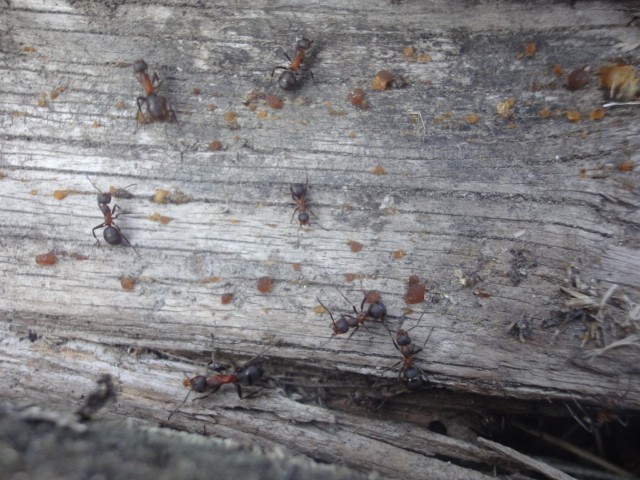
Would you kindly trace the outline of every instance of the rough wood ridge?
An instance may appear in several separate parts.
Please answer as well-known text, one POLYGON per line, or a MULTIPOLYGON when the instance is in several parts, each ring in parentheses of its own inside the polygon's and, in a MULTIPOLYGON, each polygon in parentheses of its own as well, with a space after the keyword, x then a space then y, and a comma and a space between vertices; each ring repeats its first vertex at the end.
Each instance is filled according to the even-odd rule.
POLYGON ((638 180, 640 110, 634 106, 607 108, 603 119, 588 119, 607 100, 592 74, 586 87, 573 92, 564 87, 569 71, 588 65, 591 72, 618 59, 635 64, 640 43, 635 2, 495 2, 420 2, 356 1, 342 6, 300 2, 109 2, 5 1, 0 8, 0 354, 4 380, 0 395, 20 404, 33 403, 74 410, 102 373, 114 376, 120 396, 110 414, 160 424, 184 397, 183 376, 203 373, 213 333, 222 359, 241 363, 271 345, 264 362, 269 386, 255 399, 239 400, 233 388, 225 388, 204 400, 188 401, 169 423, 176 428, 268 445, 392 477, 423 478, 426 468, 443 478, 480 478, 488 465, 508 466, 508 461, 474 441, 472 429, 445 437, 423 428, 435 420, 447 421, 461 411, 488 412, 492 402, 465 403, 466 395, 490 396, 507 411, 517 407, 499 398, 529 400, 566 415, 565 401, 597 406, 612 394, 623 396, 627 410, 640 410, 638 347, 640 240, 638 180), (337 317, 358 305, 367 291, 378 290, 389 312, 389 329, 410 328, 415 345, 429 341, 415 359, 432 385, 408 396, 397 379, 400 356, 383 324, 372 321, 346 341, 343 334, 331 339, 331 321, 318 299, 337 317), (145 93, 131 66, 142 57, 161 80, 156 92, 166 98, 179 122, 137 123, 137 98, 145 93), (114 220, 134 247, 96 243, 90 230, 104 221, 89 177, 104 192, 129 186, 113 200, 127 212, 114 220), (270 72, 296 54, 297 37, 314 41, 305 58, 314 80, 303 71, 296 89, 284 92, 270 72), (393 392, 388 411, 370 412, 349 403, 353 384, 381 396, 393 392), (310 225, 298 225, 289 185, 306 182, 310 225), (404 297, 412 274, 427 287, 424 302, 408 306, 404 297), (398 84, 385 91, 369 89, 376 73, 384 69, 393 72, 398 84), (361 86, 370 108, 354 108, 347 95, 361 86), (52 252, 55 265, 37 265, 35 256, 52 252), (271 276, 272 290, 260 293, 256 280, 271 276), (439 460, 484 466, 474 471, 439 460), (581 121, 569 121, 568 110, 581 113, 581 121))

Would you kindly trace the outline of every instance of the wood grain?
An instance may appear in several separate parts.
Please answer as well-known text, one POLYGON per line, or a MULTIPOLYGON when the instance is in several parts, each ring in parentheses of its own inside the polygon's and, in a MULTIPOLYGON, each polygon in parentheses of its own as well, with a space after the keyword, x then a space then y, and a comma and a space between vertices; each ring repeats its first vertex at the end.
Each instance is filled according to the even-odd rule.
MULTIPOLYGON (((622 338, 639 327, 629 313, 638 300, 639 228, 637 170, 619 171, 620 162, 638 162, 638 108, 620 106, 595 123, 585 118, 605 100, 594 78, 584 91, 569 92, 551 66, 596 68, 635 50, 638 29, 629 23, 637 9, 633 2, 579 2, 574 10, 564 2, 509 3, 461 2, 352 2, 347 6, 294 2, 217 2, 216 6, 171 2, 12 2, 1 8, 0 271, 1 354, 7 379, 1 395, 29 402, 74 405, 102 371, 120 378, 121 399, 113 411, 148 423, 160 422, 183 396, 182 373, 200 369, 161 356, 168 353, 206 362, 212 333, 223 355, 244 360, 283 339, 266 354, 274 382, 265 397, 241 403, 232 390, 186 406, 171 422, 174 427, 234 438, 285 445, 290 451, 404 478, 417 478, 434 461, 432 450, 392 428, 412 430, 411 421, 391 420, 384 430, 397 439, 377 438, 381 418, 344 406, 351 384, 395 384, 398 354, 384 326, 374 323, 348 340, 330 337, 330 317, 316 313, 319 298, 336 316, 352 309, 339 293, 358 306, 365 290, 379 290, 391 314, 390 329, 401 328, 397 318, 408 312, 415 344, 432 335, 419 361, 435 388, 457 393, 561 402, 574 397, 585 404, 600 403, 610 392, 624 393, 627 408, 640 409, 637 348, 616 348, 588 363, 579 359, 597 343, 580 344, 588 323, 579 320, 544 329, 542 322, 566 312, 560 286, 569 286, 569 267, 600 296, 614 283, 630 301, 608 305, 602 328, 606 343, 622 338), (180 123, 136 125, 136 98, 142 93, 130 65, 142 57, 162 80, 158 92, 167 97, 180 123), (129 187, 132 198, 115 200, 127 213, 115 220, 135 248, 95 243, 90 231, 103 221, 88 177, 102 189, 129 187), (315 40, 310 63, 316 83, 305 77, 299 90, 285 93, 269 82, 272 67, 283 64, 301 34, 315 40), (304 383, 307 378, 331 378, 343 386, 324 392, 335 410, 293 401, 284 386, 304 383), (308 181, 312 228, 298 228, 288 185, 308 181), (426 301, 409 309, 403 299, 409 275, 418 275, 429 288, 426 301), (386 68, 405 79, 408 85, 382 92, 367 89, 377 71, 386 68), (242 102, 255 89, 280 96, 285 106, 276 111, 258 100, 254 111, 242 102), (362 86, 372 107, 361 112, 347 102, 348 91, 362 86), (189 196, 187 203, 154 203, 158 188, 189 196), (525 316, 533 330, 523 344, 508 329, 525 316), (514 118, 499 118, 495 105, 514 97, 514 118), (260 294, 255 280, 267 274, 275 280, 272 293, 260 294), (37 266, 34 256, 51 251, 58 254, 55 266, 37 266), (432 57, 430 62, 413 61, 402 53, 406 45, 432 57), (363 446, 386 455, 384 464, 373 463, 377 455, 358 456, 363 446), (564 113, 573 107, 583 113, 582 122, 570 123, 564 113), (516 58, 531 41, 538 47, 533 58, 516 58), (132 292, 121 288, 124 275, 136 280, 132 292), (171 219, 165 225, 149 219, 155 213, 171 219), (25 339, 29 328, 41 337, 33 344, 25 339), (222 293, 235 293, 231 304, 221 304, 222 293), (229 111, 237 116, 237 129, 224 118, 229 111), (53 198, 56 190, 71 190, 63 200, 53 198), (546 120, 538 115, 545 106, 554 113, 546 120), (361 252, 351 252, 351 240, 363 244, 361 252), (215 139, 223 145, 218 152, 208 147, 215 139), (475 113, 480 120, 470 125, 465 117, 475 113), (54 100, 50 92, 64 86, 54 100)), ((469 443, 457 460, 470 455, 480 464, 500 461, 469 443)), ((418 407, 428 394, 411 397, 425 425, 430 415, 418 407)))

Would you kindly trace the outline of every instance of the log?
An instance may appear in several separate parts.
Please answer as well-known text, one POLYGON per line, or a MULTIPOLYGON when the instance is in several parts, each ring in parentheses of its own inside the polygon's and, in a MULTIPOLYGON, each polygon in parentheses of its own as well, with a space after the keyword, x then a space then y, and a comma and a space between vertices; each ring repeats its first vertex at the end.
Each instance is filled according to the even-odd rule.
POLYGON ((629 337, 638 329, 639 278, 638 107, 611 107, 599 121, 587 117, 608 100, 593 75, 582 90, 565 89, 568 71, 590 65, 590 71, 637 50, 640 36, 632 21, 638 10, 634 2, 527 2, 493 4, 481 2, 357 2, 328 6, 293 1, 215 3, 32 1, 7 1, 0 17, 1 110, 0 179, 1 192, 0 315, 3 399, 74 411, 104 372, 115 377, 120 397, 108 414, 174 428, 268 446, 388 477, 423 478, 427 469, 439 477, 480 478, 498 468, 515 468, 475 441, 479 433, 458 420, 464 411, 481 417, 529 411, 568 416, 564 401, 600 408, 612 394, 622 397, 627 411, 640 410, 637 342, 630 341, 592 356, 588 353, 629 337), (267 387, 254 398, 240 400, 231 385, 204 399, 191 399, 167 422, 167 416, 186 396, 182 378, 202 373, 215 348, 220 361, 239 365, 261 353, 267 387), (178 122, 139 123, 137 99, 144 93, 131 68, 142 57, 161 80, 157 92, 168 100, 178 122), (369 321, 354 334, 332 336, 330 311, 335 319, 359 307, 366 291, 378 291, 389 313, 386 323, 369 321), (391 339, 399 328, 409 329, 414 345, 425 348, 414 359, 429 385, 410 393, 399 379, 401 356, 391 339), (111 189, 124 213, 114 220, 131 245, 96 242, 90 231, 104 221, 92 183, 103 192, 111 189), (271 71, 294 56, 297 37, 314 40, 306 61, 295 91, 281 91, 271 71), (290 184, 306 184, 312 225, 298 226, 290 184), (417 276, 427 289, 423 302, 406 303, 409 277, 417 276), (380 410, 354 406, 349 399, 354 387, 384 405, 380 410), (389 69, 396 79, 388 90, 371 90, 375 74, 389 69), (356 87, 363 88, 369 109, 354 108, 347 96, 356 87), (449 438, 429 430, 434 421, 449 425, 449 438), (259 292, 258 278, 271 277, 272 291, 259 292), (567 111, 579 110, 582 120, 570 122, 567 111))

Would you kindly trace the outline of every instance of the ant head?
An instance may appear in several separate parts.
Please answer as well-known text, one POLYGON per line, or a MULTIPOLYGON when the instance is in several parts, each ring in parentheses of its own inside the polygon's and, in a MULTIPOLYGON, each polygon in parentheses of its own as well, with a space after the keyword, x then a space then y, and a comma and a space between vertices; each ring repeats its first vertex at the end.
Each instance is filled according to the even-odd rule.
POLYGON ((305 184, 295 183, 290 186, 290 190, 292 195, 295 199, 300 199, 305 197, 307 192, 307 188, 305 184))
POLYGON ((197 393, 201 393, 205 392, 207 388, 206 377, 202 375, 198 375, 190 379, 183 380, 183 384, 188 387, 197 392, 197 393))
POLYGON ((423 384, 423 380, 418 370, 414 367, 410 367, 405 369, 402 377, 406 384, 409 389, 413 390, 419 388, 423 384))
POLYGON ((411 344, 412 342, 410 337, 407 331, 403 330, 398 330, 396 333, 396 341, 399 347, 400 346, 406 346, 411 344))
POLYGON ((117 245, 121 244, 122 240, 122 236, 120 232, 115 226, 109 225, 104 228, 103 233, 104 238, 106 242, 112 245, 117 245))
POLYGON ((278 85, 284 90, 293 90, 297 85, 297 81, 295 76, 290 70, 283 71, 278 80, 278 85))
POLYGON ((250 365, 245 368, 240 369, 237 373, 239 383, 246 386, 252 386, 261 380, 263 374, 263 370, 260 365, 254 365, 250 365))
POLYGON ((109 193, 105 193, 101 192, 97 194, 97 201, 99 205, 105 205, 105 206, 111 203, 112 197, 113 196, 109 193))
POLYGON ((367 316, 377 319, 382 319, 386 316, 387 312, 386 306, 382 302, 378 301, 369 305, 367 312, 367 316))
POLYGON ((304 50, 307 50, 311 48, 313 41, 305 37, 301 37, 303 38, 298 38, 296 41, 297 48, 304 50))
POLYGON ((356 388, 354 388, 351 393, 350 396, 352 403, 358 406, 360 406, 365 402, 366 398, 366 397, 361 391, 356 388))
POLYGON ((135 61, 133 64, 133 69, 134 73, 140 73, 144 72, 148 69, 148 65, 146 63, 143 59, 142 59, 135 61))

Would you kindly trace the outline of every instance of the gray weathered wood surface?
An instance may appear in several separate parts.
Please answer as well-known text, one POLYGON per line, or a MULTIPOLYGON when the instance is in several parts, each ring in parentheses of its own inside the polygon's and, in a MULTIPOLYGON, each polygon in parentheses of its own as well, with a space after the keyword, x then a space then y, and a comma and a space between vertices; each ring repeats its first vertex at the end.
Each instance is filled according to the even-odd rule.
MULTIPOLYGON (((618 57, 637 60, 638 28, 632 22, 638 2, 578 2, 574 10, 565 2, 354 2, 327 5, 305 2, 217 2, 217 6, 176 2, 44 1, 11 1, 0 7, 0 240, 1 396, 22 402, 75 406, 102 371, 117 376, 121 395, 112 412, 150 423, 162 422, 183 396, 182 371, 194 374, 202 368, 157 356, 158 351, 205 362, 211 333, 226 358, 246 359, 282 338, 285 342, 267 352, 269 374, 291 385, 330 381, 343 386, 322 395, 333 409, 295 402, 278 380, 258 398, 241 402, 230 387, 207 399, 188 403, 169 423, 179 428, 265 444, 278 443, 293 452, 405 478, 423 478, 425 468, 440 468, 442 479, 452 475, 434 455, 500 465, 497 455, 468 443, 454 446, 422 427, 439 416, 430 410, 434 389, 406 397, 408 408, 392 418, 364 413, 347 405, 350 382, 396 378, 398 353, 381 324, 357 332, 350 340, 330 338, 329 317, 316 313, 317 297, 337 315, 350 309, 339 291, 358 304, 364 290, 379 290, 392 315, 402 316, 407 278, 415 273, 431 288, 425 303, 414 306, 405 328, 427 311, 411 336, 420 345, 434 329, 418 362, 434 385, 454 393, 537 400, 576 400, 595 404, 614 391, 625 396, 628 408, 640 409, 638 346, 621 347, 589 360, 595 341, 579 347, 588 324, 579 320, 544 329, 541 323, 563 311, 571 264, 600 297, 613 284, 633 302, 639 302, 640 266, 638 171, 621 172, 617 165, 640 161, 638 107, 617 107, 596 123, 585 118, 605 100, 594 79, 586 89, 570 93, 550 70, 555 63, 568 70, 590 64, 592 71, 618 57), (142 92, 130 64, 143 57, 163 82, 160 88, 176 112, 180 124, 135 125, 136 99, 142 92), (128 212, 116 221, 136 249, 95 244, 90 230, 102 221, 88 176, 102 189, 130 186, 133 198, 116 200, 128 212), (301 34, 316 41, 311 66, 317 83, 305 79, 300 90, 286 94, 270 83, 271 68, 282 63, 301 34), (289 184, 309 180, 313 226, 302 230, 293 222, 289 184), (375 73, 384 67, 407 79, 408 86, 383 92, 367 90, 375 73), (285 107, 274 111, 261 102, 254 112, 242 103, 254 88, 281 96, 285 107), (347 93, 356 86, 364 87, 372 108, 360 112, 347 103, 347 93), (190 195, 189 203, 154 204, 157 188, 190 195), (509 333, 509 326, 526 316, 534 329, 524 344, 509 333), (556 113, 578 108, 584 120, 571 124, 562 112, 541 120, 544 106, 556 113), (513 96, 514 119, 499 118, 495 105, 513 96), (431 62, 413 62, 402 54, 406 45, 431 56, 431 62), (34 256, 54 250, 59 253, 56 266, 38 266, 34 256), (267 274, 275 279, 272 293, 258 293, 255 280, 267 274), (538 46, 533 58, 515 58, 532 41, 538 46), (121 288, 122 275, 137 280, 132 292, 121 288), (230 129, 224 114, 235 112, 239 129, 230 129), (154 212, 172 218, 166 225, 148 219, 154 212), (33 344, 25 339, 30 328, 42 338, 33 344), (67 188, 74 192, 59 201, 52 194, 67 188), (224 292, 236 294, 231 304, 220 304, 224 292), (63 85, 66 90, 53 100, 48 93, 63 85), (361 252, 350 251, 350 240, 363 244, 361 252), (220 152, 208 148, 213 139, 223 143, 220 152), (474 126, 464 119, 473 112, 480 118, 474 126)), ((630 303, 605 308, 604 340, 608 345, 638 329, 630 303)))

